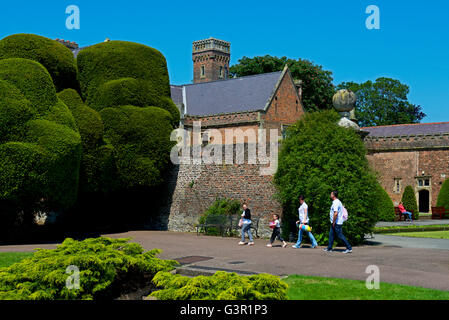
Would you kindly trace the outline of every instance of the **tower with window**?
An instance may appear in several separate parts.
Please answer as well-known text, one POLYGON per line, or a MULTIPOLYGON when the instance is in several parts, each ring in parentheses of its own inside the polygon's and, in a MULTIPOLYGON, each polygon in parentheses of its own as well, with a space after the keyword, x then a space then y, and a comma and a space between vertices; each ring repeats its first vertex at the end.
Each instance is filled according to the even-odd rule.
POLYGON ((192 49, 192 55, 194 70, 194 83, 208 82, 227 79, 229 76, 230 48, 230 43, 222 40, 217 39, 210 37, 212 38, 193 42, 192 49))

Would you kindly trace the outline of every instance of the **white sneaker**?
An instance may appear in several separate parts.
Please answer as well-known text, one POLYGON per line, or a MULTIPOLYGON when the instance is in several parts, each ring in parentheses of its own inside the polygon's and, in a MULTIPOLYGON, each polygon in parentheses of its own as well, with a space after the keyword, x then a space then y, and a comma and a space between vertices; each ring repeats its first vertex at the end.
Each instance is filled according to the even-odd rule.
POLYGON ((246 243, 241 241, 237 244, 241 245, 245 245, 246 243))
POLYGON ((272 245, 270 244, 265 245, 268 247, 272 247, 272 245))
POLYGON ((249 241, 248 246, 250 246, 254 245, 254 242, 250 242, 249 241))
POLYGON ((346 253, 344 254, 348 253, 352 253, 352 249, 350 250, 351 249, 347 249, 342 253, 346 253))

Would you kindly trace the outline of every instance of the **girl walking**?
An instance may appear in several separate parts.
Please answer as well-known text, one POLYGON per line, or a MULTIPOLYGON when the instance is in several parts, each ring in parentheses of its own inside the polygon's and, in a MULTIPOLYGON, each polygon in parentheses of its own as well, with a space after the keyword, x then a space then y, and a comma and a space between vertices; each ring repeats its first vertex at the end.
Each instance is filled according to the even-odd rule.
POLYGON ((273 229, 272 235, 270 240, 270 244, 267 244, 267 247, 272 247, 272 245, 276 238, 284 243, 282 246, 284 249, 287 245, 287 244, 284 240, 281 235, 281 231, 280 224, 279 215, 277 214, 273 214, 273 221, 271 222, 273 229))

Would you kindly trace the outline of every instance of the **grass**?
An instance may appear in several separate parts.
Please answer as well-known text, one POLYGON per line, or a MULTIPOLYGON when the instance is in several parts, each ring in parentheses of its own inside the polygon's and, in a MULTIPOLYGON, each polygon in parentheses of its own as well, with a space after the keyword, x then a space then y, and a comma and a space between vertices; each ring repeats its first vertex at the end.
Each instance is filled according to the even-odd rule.
POLYGON ((327 278, 311 276, 291 275, 283 280, 289 285, 288 296, 289 300, 449 300, 449 292, 417 287, 386 283, 381 282, 378 290, 374 289, 370 290, 366 288, 365 281, 331 278, 327 278))
POLYGON ((404 232, 420 231, 418 232, 425 231, 442 231, 449 230, 449 224, 444 224, 440 225, 428 225, 418 226, 414 225, 406 226, 399 226, 379 227, 375 227, 373 231, 373 233, 389 233, 404 232))
POLYGON ((444 239, 449 239, 449 231, 435 231, 425 232, 422 231, 418 232, 409 232, 393 233, 388 235, 410 237, 425 238, 444 239))
POLYGON ((0 252, 0 268, 7 267, 26 258, 33 256, 33 252, 0 252))

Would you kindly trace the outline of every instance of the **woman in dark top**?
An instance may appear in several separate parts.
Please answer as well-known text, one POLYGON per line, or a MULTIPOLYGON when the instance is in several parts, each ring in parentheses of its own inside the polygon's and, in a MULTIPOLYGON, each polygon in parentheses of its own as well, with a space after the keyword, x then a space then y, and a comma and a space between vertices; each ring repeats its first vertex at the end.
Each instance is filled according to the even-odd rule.
POLYGON ((242 218, 243 223, 241 236, 242 236, 241 240, 238 245, 242 245, 246 244, 245 241, 245 233, 249 234, 248 235, 249 241, 248 245, 254 245, 253 238, 251 231, 251 215, 250 208, 249 210, 246 203, 244 203, 242 207, 244 211, 243 211, 241 216, 242 218))

